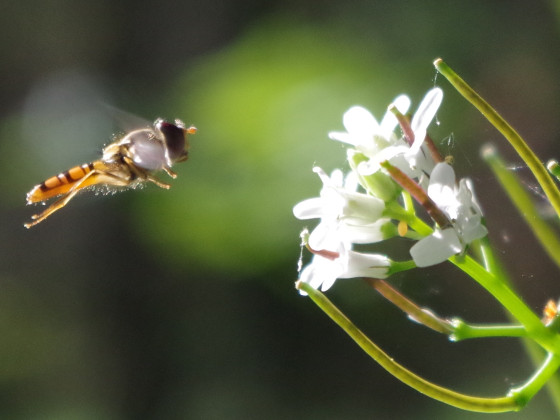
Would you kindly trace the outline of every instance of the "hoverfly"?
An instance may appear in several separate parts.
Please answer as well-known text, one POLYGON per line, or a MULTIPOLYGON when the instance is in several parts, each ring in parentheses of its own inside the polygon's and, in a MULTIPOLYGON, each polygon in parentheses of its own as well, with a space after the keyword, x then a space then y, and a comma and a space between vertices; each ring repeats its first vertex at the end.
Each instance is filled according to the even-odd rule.
POLYGON ((37 185, 27 194, 27 204, 41 202, 57 196, 61 196, 42 212, 32 216, 33 221, 23 225, 28 229, 44 220, 56 211, 62 208, 81 190, 92 186, 123 187, 134 187, 145 182, 151 182, 164 189, 169 189, 170 185, 159 180, 153 175, 156 171, 163 170, 173 179, 177 176, 171 169, 172 164, 187 160, 189 145, 187 136, 195 134, 197 129, 193 126, 187 127, 179 120, 171 123, 158 118, 151 127, 139 129, 130 132, 103 148, 101 159, 74 167, 64 172, 52 177, 37 185))

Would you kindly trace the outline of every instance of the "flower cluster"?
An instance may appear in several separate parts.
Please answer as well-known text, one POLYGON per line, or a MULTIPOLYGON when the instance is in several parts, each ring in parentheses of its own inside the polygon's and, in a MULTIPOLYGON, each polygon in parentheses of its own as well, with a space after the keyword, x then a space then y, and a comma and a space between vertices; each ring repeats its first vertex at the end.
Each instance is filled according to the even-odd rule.
POLYGON ((487 231, 482 223, 482 213, 475 199, 470 181, 462 178, 457 184, 454 169, 439 156, 426 132, 442 102, 443 94, 439 88, 433 88, 426 95, 412 118, 405 117, 412 101, 403 94, 395 99, 380 123, 364 108, 357 106, 350 108, 343 116, 344 132, 331 132, 329 138, 351 145, 346 154, 352 170, 344 177, 342 170, 335 170, 330 177, 320 168, 314 168, 323 184, 319 197, 304 200, 294 207, 293 212, 298 219, 320 219, 319 225, 306 237, 305 243, 314 255, 312 262, 304 268, 300 275, 300 280, 324 291, 331 287, 337 278, 367 277, 386 278, 392 273, 417 266, 422 267, 437 264, 464 251, 469 243, 486 235, 487 231), (398 235, 416 241, 409 251, 413 262, 395 262, 384 255, 355 252, 352 248, 354 244, 369 244, 379 242, 398 235), (413 208, 401 205, 400 199, 408 194, 414 196, 427 210, 434 209, 440 216, 432 228, 417 217, 413 208), (414 184, 419 193, 415 194, 403 187, 406 182, 414 184), (398 172, 398 179, 383 169, 387 164, 398 172), (405 229, 397 229, 397 223, 405 224, 405 229), (415 230, 408 229, 408 225, 415 226, 415 230))

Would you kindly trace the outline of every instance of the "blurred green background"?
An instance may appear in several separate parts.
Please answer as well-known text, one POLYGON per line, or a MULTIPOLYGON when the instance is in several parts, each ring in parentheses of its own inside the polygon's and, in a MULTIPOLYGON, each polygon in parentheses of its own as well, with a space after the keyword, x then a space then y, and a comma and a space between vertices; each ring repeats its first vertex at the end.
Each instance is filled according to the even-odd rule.
MULTIPOLYGON (((310 169, 316 163, 328 171, 345 165, 344 147, 327 139, 327 132, 342 129, 342 115, 351 105, 362 104, 380 118, 391 99, 407 92, 416 106, 434 82, 443 88, 445 97, 432 133, 444 153, 454 155, 457 173, 473 178, 496 247, 503 256, 519 290, 539 314, 547 299, 560 296, 557 272, 539 248, 477 155, 482 143, 494 141, 515 166, 520 163, 498 134, 433 71, 432 60, 441 56, 509 119, 543 159, 559 156, 560 64, 558 4, 551 1, 312 1, 140 1, 6 1, 0 8, 1 59, 0 152, 2 189, 0 239, 0 418, 13 419, 367 419, 476 419, 484 416, 460 411, 423 397, 386 374, 308 300, 294 290, 302 222, 293 219, 291 207, 299 201, 317 194, 321 184, 310 169), (189 161, 174 168, 179 175, 169 192, 153 186, 112 196, 82 194, 61 211, 28 232, 22 224, 41 207, 25 207, 25 194, 37 183, 72 166, 95 159, 119 128, 109 109, 115 107, 147 119, 178 118, 197 126, 189 161)), ((437 383, 477 395, 497 396, 526 379, 533 370, 517 340, 502 339, 451 344, 444 338, 413 323, 358 280, 342 280, 328 294, 350 317, 399 362, 437 383)), ((392 282, 412 298, 443 316, 458 315, 471 322, 505 321, 501 308, 477 286, 448 265, 393 277, 392 282)), ((516 419, 554 417, 553 408, 543 390, 516 419)), ((535 183, 523 166, 516 169, 531 189, 535 183)))

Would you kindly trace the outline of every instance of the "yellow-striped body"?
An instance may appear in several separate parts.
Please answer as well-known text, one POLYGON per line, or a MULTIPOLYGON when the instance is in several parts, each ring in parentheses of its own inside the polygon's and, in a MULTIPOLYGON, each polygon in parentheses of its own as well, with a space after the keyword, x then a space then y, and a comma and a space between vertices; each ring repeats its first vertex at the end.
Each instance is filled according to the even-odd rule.
MULTIPOLYGON (((124 187, 132 184, 140 176, 146 180, 151 180, 150 175, 146 173, 140 168, 130 169, 134 165, 128 158, 122 157, 122 163, 105 162, 100 160, 87 164, 76 166, 64 172, 49 178, 42 183, 35 186, 27 195, 27 204, 42 202, 54 197, 62 196, 41 213, 32 216, 33 222, 24 224, 25 227, 29 228, 39 223, 57 210, 65 206, 76 194, 82 190, 95 185, 104 185, 124 187)), ((157 181, 153 181, 159 185, 157 181)))
MULTIPOLYGON (((99 166, 100 162, 99 161, 74 167, 69 170, 47 179, 42 183, 34 187, 27 195, 27 204, 44 201, 56 196, 66 193, 80 180, 94 169, 95 166, 99 166)), ((83 188, 95 184, 94 179, 91 180, 80 187, 83 188)))
POLYGON ((105 184, 117 186, 126 186, 132 181, 134 177, 126 165, 109 164, 100 160, 76 166, 64 172, 52 177, 37 185, 27 194, 27 204, 41 202, 60 195, 68 193, 74 188, 80 190, 98 184, 105 184))

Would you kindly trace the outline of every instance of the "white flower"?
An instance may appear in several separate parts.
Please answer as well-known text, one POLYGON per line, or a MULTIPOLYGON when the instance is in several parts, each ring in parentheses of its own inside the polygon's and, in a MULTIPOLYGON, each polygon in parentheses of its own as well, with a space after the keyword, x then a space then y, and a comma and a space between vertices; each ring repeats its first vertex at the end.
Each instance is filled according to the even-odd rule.
POLYGON ((476 239, 482 238, 487 234, 487 230, 482 224, 482 213, 474 197, 470 180, 462 179, 457 187, 455 180, 455 174, 453 168, 446 163, 439 163, 433 169, 427 191, 428 195, 446 215, 452 223, 452 228, 438 229, 431 235, 422 239, 411 248, 410 253, 417 266, 422 267, 433 265, 444 261, 453 255, 462 252, 469 243, 476 239))
MULTIPOLYGON (((411 122, 411 128, 414 133, 414 141, 411 147, 403 139, 396 136, 394 131, 398 124, 397 117, 388 110, 381 123, 377 122, 370 112, 363 108, 356 106, 351 108, 344 114, 343 123, 348 132, 329 132, 329 138, 350 144, 370 159, 360 164, 359 171, 364 175, 369 175, 379 170, 379 163, 388 160, 408 175, 412 177, 419 177, 424 173, 429 173, 434 165, 428 150, 423 145, 427 128, 433 119, 442 101, 443 94, 440 88, 433 88, 425 96, 411 122)), ((394 100, 393 104, 401 114, 406 114, 410 104, 410 100, 406 95, 401 95, 394 100)))
MULTIPOLYGON (((349 244, 344 242, 338 242, 337 244, 331 243, 332 248, 326 250, 318 250, 314 256, 312 262, 304 268, 300 276, 300 281, 306 282, 316 289, 320 287, 322 291, 328 290, 338 278, 372 277, 377 278, 386 278, 392 262, 385 256, 377 254, 371 254, 359 253, 351 250, 349 244)), ((300 292, 302 295, 306 292, 300 292)))
MULTIPOLYGON (((369 111, 362 107, 358 106, 354 106, 347 111, 343 117, 343 124, 348 132, 332 132, 328 134, 331 139, 347 143, 351 145, 368 157, 373 157, 381 150, 397 142, 394 131, 398 124, 398 120, 392 112, 387 111, 380 124, 369 111)), ((394 104, 402 114, 406 114, 410 105, 410 100, 407 96, 401 95, 395 99, 394 104)))
POLYGON ((339 241, 346 241, 352 243, 372 243, 384 239, 381 228, 390 219, 382 217, 385 206, 384 201, 372 196, 356 192, 357 184, 352 171, 344 184, 341 170, 335 170, 330 178, 321 168, 315 167, 314 171, 319 175, 324 184, 319 197, 304 200, 293 207, 293 214, 299 219, 306 219, 321 218, 320 222, 310 235, 309 242, 310 247, 314 249, 323 249, 331 236, 337 237, 339 241))

